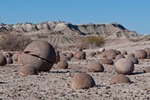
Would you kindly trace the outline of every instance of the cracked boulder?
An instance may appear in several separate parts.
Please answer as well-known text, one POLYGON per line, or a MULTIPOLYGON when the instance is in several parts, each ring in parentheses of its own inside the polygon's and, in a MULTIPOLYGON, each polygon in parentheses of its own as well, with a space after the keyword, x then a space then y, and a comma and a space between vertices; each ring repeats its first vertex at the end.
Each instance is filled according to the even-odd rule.
POLYGON ((31 43, 30 43, 20 55, 19 58, 20 61, 19 62, 24 65, 29 64, 36 68, 39 71, 49 71, 52 67, 55 62, 56 58, 56 54, 54 49, 52 45, 45 41, 35 41, 31 43))

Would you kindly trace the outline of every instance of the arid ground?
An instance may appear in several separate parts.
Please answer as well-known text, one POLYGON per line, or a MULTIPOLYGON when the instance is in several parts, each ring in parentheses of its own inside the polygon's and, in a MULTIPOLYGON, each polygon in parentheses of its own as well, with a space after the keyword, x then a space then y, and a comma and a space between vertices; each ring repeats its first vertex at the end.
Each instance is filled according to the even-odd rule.
MULTIPOLYGON (((18 73, 18 69, 19 65, 17 63, 15 64, 7 64, 7 65, 0 68, 0 100, 150 100, 150 73, 144 73, 144 69, 150 65, 150 59, 140 59, 138 64, 135 65, 135 69, 132 75, 127 75, 133 83, 129 84, 125 83, 119 84, 110 84, 110 80, 113 76, 117 74, 114 70, 114 65, 104 65, 105 70, 103 71, 105 72, 98 72, 96 73, 92 72, 88 72, 86 67, 88 63, 97 60, 95 61, 100 61, 102 57, 98 56, 93 56, 95 57, 89 57, 88 56, 86 60, 78 60, 74 59, 74 58, 67 62, 69 63, 69 69, 55 69, 54 67, 48 72, 42 72, 37 75, 32 75, 25 77, 20 76, 18 73), (75 72, 85 72, 91 75, 94 79, 96 83, 96 86, 88 89, 82 89, 76 90, 71 87, 72 78, 75 72)), ((150 47, 150 41, 132 42, 127 41, 127 42, 123 41, 119 41, 106 43, 103 48, 108 49, 125 50, 129 53, 133 53, 136 51, 134 50, 143 49, 147 47, 150 47)), ((85 49, 84 51, 87 53, 91 51, 97 51, 100 49, 98 48, 94 49, 85 49)))

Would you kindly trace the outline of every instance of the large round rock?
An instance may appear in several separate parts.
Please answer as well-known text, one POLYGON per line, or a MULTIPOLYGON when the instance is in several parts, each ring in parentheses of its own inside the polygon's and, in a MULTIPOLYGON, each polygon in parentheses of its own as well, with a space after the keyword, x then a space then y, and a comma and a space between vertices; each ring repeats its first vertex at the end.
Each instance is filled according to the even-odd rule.
POLYGON ((150 58, 150 48, 146 47, 148 48, 143 49, 145 50, 147 54, 147 58, 150 58))
POLYGON ((5 66, 7 63, 5 56, 2 56, 4 55, 0 53, 0 66, 5 66))
POLYGON ((115 64, 115 68, 114 66, 116 72, 120 74, 131 74, 133 72, 134 68, 134 63, 130 60, 124 58, 120 58, 122 59, 117 60, 115 64))
POLYGON ((116 50, 112 49, 108 50, 105 51, 105 53, 104 51, 102 56, 105 58, 105 57, 109 59, 113 59, 111 60, 116 59, 114 58, 118 55, 117 54, 116 50))
POLYGON ((74 54, 74 58, 78 60, 86 59, 86 53, 83 51, 79 51, 74 54))
POLYGON ((19 70, 19 74, 22 76, 34 75, 38 75, 38 72, 36 68, 31 65, 25 64, 27 65, 21 66, 20 66, 19 70))
POLYGON ((147 58, 147 52, 144 50, 137 50, 135 53, 135 57, 138 59, 143 59, 147 58))
POLYGON ((150 73, 150 67, 146 67, 144 70, 145 73, 150 73))
POLYGON ((35 42, 30 43, 21 54, 20 57, 20 62, 23 64, 29 64, 36 68, 39 71, 49 71, 52 67, 55 62, 56 56, 55 50, 54 49, 52 45, 45 41, 33 41, 35 42))
POLYGON ((115 62, 120 59, 123 58, 125 58, 124 55, 120 54, 118 54, 115 59, 115 62))
POLYGON ((126 59, 131 60, 134 64, 138 64, 139 62, 137 58, 131 56, 127 56, 126 59))
POLYGON ((22 52, 23 51, 19 51, 17 52, 14 54, 13 54, 12 58, 14 61, 18 61, 18 57, 22 52))
POLYGON ((89 64, 88 65, 87 70, 90 72, 103 72, 104 70, 104 68, 102 64, 98 62, 93 62, 89 64))
POLYGON ((56 68, 61 69, 68 69, 68 63, 65 61, 61 61, 57 63, 56 68))
POLYGON ((105 58, 101 60, 101 63, 104 64, 113 65, 113 60, 106 58, 105 58))
POLYGON ((126 50, 122 50, 121 53, 123 55, 127 55, 127 51, 126 50))
POLYGON ((126 76, 121 74, 117 74, 119 75, 114 76, 110 81, 111 84, 115 84, 126 83, 131 83, 131 80, 126 76))
POLYGON ((75 73, 72 80, 72 88, 75 89, 87 89, 91 87, 94 87, 95 86, 95 82, 93 78, 91 78, 93 77, 88 74, 84 73, 75 73))

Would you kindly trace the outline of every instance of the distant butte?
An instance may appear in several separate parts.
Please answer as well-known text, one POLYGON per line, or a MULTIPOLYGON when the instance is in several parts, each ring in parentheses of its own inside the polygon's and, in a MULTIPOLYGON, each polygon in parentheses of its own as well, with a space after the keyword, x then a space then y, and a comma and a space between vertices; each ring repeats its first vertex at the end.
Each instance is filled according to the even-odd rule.
POLYGON ((44 34, 61 35, 100 35, 104 37, 111 38, 138 38, 139 36, 139 34, 137 32, 126 29, 123 25, 116 23, 98 24, 88 23, 90 24, 83 24, 77 25, 65 22, 43 22, 41 23, 34 24, 32 23, 28 23, 10 24, 1 24, 0 27, 0 32, 2 32, 9 31, 9 30, 17 32, 28 35, 44 34))

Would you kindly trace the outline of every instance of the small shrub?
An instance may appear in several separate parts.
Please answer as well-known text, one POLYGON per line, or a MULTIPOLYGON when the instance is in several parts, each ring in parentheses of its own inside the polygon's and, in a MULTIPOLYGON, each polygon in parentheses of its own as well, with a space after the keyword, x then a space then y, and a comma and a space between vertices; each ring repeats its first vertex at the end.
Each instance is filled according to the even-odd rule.
POLYGON ((48 38, 48 36, 43 34, 37 34, 37 38, 39 39, 48 38))
POLYGON ((11 51, 24 50, 24 49, 28 44, 32 42, 32 40, 27 36, 19 34, 12 34, 8 33, 3 35, 2 36, 2 40, 0 42, 0 49, 6 51, 11 51))
POLYGON ((103 45, 104 43, 104 38, 101 36, 89 36, 88 35, 87 40, 90 45, 99 46, 103 45))
POLYGON ((98 47, 102 46, 105 42, 104 37, 100 36, 87 36, 85 37, 81 37, 80 40, 76 46, 77 46, 77 48, 85 49, 91 47, 89 48, 94 47, 98 46, 98 47))

